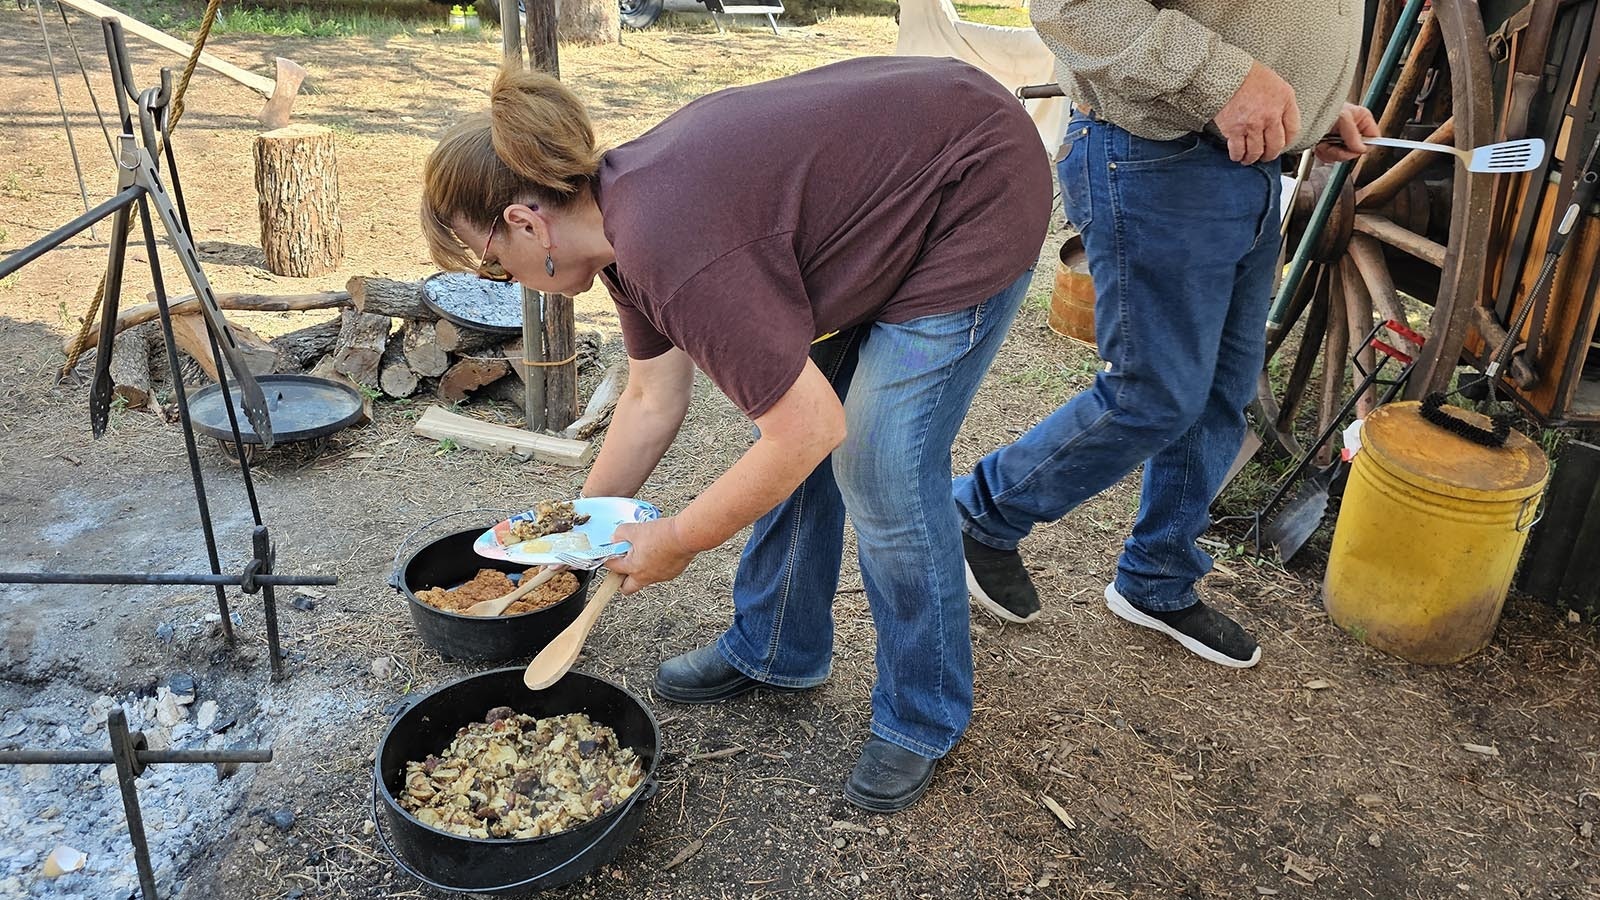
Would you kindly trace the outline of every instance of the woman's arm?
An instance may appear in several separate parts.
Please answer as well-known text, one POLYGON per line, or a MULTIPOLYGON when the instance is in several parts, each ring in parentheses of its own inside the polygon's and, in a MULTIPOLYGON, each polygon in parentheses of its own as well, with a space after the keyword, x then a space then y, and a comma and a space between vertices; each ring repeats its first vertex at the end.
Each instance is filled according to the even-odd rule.
POLYGON ((808 361, 794 385, 765 413, 755 419, 761 435, 739 460, 678 515, 653 522, 618 526, 615 537, 633 542, 633 551, 607 566, 628 576, 621 589, 629 594, 649 584, 675 578, 698 552, 717 547, 788 497, 845 438, 844 411, 832 386, 814 363, 808 361))
POLYGON ((629 359, 629 383, 618 400, 606 439, 583 487, 584 496, 634 496, 650 475, 678 433, 692 397, 694 364, 682 350, 673 349, 648 360, 629 359))

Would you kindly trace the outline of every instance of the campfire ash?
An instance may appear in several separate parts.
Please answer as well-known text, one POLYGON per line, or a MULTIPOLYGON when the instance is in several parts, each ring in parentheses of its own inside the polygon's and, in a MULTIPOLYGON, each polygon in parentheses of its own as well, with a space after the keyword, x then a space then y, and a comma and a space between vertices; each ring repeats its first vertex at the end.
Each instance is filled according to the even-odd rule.
MULTIPOLYGON (((114 765, 0 765, 0 897, 27 897, 45 900, 118 900, 138 895, 138 876, 114 765)), ((179 675, 166 678, 153 693, 129 693, 113 697, 55 684, 43 689, 18 685, 0 685, 0 749, 40 747, 105 751, 109 743, 107 716, 118 705, 125 711, 130 729, 145 734, 149 749, 222 750, 232 745, 266 743, 255 722, 241 723, 189 676, 179 675)), ((151 764, 137 780, 138 796, 158 888, 162 897, 176 897, 189 877, 189 861, 229 830, 256 767, 243 765, 224 779, 215 765, 151 764)))

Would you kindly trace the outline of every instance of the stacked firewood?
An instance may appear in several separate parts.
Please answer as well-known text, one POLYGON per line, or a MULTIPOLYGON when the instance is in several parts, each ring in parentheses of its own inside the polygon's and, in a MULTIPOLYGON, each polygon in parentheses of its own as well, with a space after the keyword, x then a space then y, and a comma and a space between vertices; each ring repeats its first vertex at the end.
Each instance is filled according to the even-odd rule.
MULTIPOLYGON (((267 340, 235 321, 229 325, 244 361, 254 374, 303 373, 345 381, 395 399, 433 395, 450 404, 481 396, 522 405, 524 372, 522 338, 465 327, 440 318, 422 301, 421 282, 359 276, 349 279, 346 290, 291 296, 220 294, 217 302, 223 310, 275 311, 338 310, 335 318, 267 340)), ((112 372, 120 394, 131 407, 148 403, 152 352, 162 348, 154 303, 123 311, 118 317, 112 372)), ((217 377, 208 334, 193 297, 172 299, 175 345, 211 381, 217 377)), ((576 365, 581 372, 596 361, 600 340, 598 332, 578 333, 576 365)))

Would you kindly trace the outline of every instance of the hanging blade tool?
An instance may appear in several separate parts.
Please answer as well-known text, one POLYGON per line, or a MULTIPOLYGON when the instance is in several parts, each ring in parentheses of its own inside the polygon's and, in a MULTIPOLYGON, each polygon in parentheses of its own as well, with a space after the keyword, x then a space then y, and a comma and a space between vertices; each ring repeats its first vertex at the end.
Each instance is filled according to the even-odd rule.
MULTIPOLYGON (((1517 314, 1485 370, 1492 392, 1509 359, 1530 314, 1544 303, 1561 255, 1578 222, 1593 201, 1600 178, 1594 167, 1600 147, 1600 132, 1597 133, 1573 192, 1571 201, 1551 235, 1547 244, 1544 262, 1525 302, 1517 314)), ((1537 372, 1537 361, 1532 353, 1524 357, 1531 371, 1537 372)), ((1528 341, 1535 347, 1537 343, 1531 334, 1528 341)))

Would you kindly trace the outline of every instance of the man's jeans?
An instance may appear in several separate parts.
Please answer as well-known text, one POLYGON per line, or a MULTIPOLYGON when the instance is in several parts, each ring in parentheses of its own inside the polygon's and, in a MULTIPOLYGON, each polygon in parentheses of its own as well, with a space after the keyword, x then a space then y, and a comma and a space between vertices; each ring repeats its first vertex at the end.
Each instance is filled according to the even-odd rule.
POLYGON ((823 683, 830 674, 834 628, 831 605, 838 589, 846 510, 855 526, 860 567, 877 634, 877 680, 872 692, 873 734, 926 757, 938 758, 950 750, 966 728, 971 715, 973 666, 958 514, 950 493, 951 447, 973 397, 1025 295, 1032 272, 974 308, 895 324, 868 323, 814 346, 811 357, 834 386, 844 405, 849 436, 787 499, 757 522, 740 560, 734 586, 735 620, 717 644, 723 656, 746 676, 777 685, 804 687, 823 683))
POLYGON ((1175 141, 1147 141, 1109 123, 1075 115, 1058 169, 1068 219, 1082 232, 1096 291, 1096 333, 1100 354, 1108 365, 1092 385, 1011 444, 991 453, 954 486, 965 529, 975 540, 1000 549, 1014 549, 1036 523, 1055 521, 1145 463, 1139 513, 1118 565, 1115 586, 1125 597, 1150 610, 1176 610, 1196 603, 1194 584, 1210 570, 1212 561, 1195 543, 1209 524, 1208 507, 1242 441, 1246 424, 1244 413, 1263 363, 1265 319, 1270 300, 1277 247, 1280 184, 1276 160, 1245 166, 1230 161, 1224 148, 1194 134, 1175 141))

